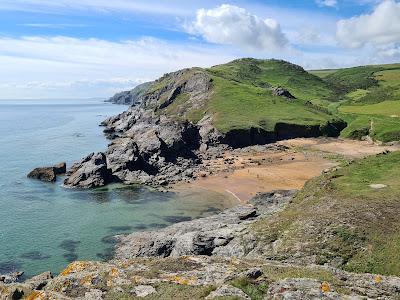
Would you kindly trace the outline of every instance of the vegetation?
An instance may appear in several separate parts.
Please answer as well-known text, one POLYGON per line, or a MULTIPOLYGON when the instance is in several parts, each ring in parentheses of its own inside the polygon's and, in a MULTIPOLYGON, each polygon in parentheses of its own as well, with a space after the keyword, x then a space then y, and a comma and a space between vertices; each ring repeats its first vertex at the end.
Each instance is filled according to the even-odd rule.
POLYGON ((267 256, 286 258, 301 250, 304 259, 314 258, 316 262, 322 264, 329 262, 339 264, 346 270, 400 276, 400 221, 398 217, 400 210, 400 187, 398 180, 400 173, 398 166, 400 159, 400 151, 359 160, 335 171, 310 181, 285 210, 271 217, 260 221, 254 225, 254 229, 257 233, 258 237, 267 244, 279 240, 277 253, 273 254, 266 251, 267 256), (370 186, 374 184, 381 184, 383 188, 377 189, 370 186))

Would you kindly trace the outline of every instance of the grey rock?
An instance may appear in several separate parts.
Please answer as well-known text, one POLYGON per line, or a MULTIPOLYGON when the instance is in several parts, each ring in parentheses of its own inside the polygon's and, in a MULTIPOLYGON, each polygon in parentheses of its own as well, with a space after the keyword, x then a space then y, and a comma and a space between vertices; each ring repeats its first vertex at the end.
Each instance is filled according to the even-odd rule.
POLYGON ((252 268, 248 270, 242 275, 250 279, 256 279, 263 275, 263 273, 262 269, 258 268, 252 268))
POLYGON ((207 299, 213 299, 223 297, 232 297, 236 299, 243 299, 250 300, 250 297, 247 295, 241 290, 237 288, 230 285, 223 285, 216 290, 210 293, 206 298, 207 299))
POLYGON ((262 216, 258 212, 262 212, 264 216, 283 208, 285 204, 289 202, 294 193, 293 191, 280 191, 275 193, 269 193, 265 194, 265 198, 262 202, 263 195, 259 195, 257 201, 260 202, 257 207, 240 205, 216 215, 191 221, 183 222, 155 231, 140 232, 118 237, 119 242, 116 247, 116 258, 121 259, 127 259, 137 257, 155 256, 168 257, 168 256, 175 257, 186 255, 206 255, 233 256, 242 257, 254 250, 257 244, 255 238, 245 229, 262 216))
POLYGON ((135 287, 131 290, 131 292, 132 294, 137 297, 145 297, 154 293, 156 293, 156 289, 152 286, 148 285, 140 285, 135 287))
POLYGON ((70 176, 65 179, 64 184, 65 186, 74 187, 88 188, 104 186, 105 185, 112 182, 112 176, 110 171, 107 167, 107 164, 105 154, 100 152, 96 154, 92 153, 85 158, 79 162, 73 165, 69 171, 70 176))

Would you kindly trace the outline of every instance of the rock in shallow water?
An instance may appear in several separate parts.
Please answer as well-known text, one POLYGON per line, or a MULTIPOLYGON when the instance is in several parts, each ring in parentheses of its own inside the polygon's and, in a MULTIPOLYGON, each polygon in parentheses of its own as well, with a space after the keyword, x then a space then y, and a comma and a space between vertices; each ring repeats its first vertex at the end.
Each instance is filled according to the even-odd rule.
POLYGON ((66 172, 66 164, 67 163, 63 162, 58 164, 51 167, 42 167, 36 168, 30 172, 27 176, 29 178, 37 179, 42 181, 49 182, 55 182, 57 177, 57 175, 65 174, 66 172))
POLYGON ((56 173, 54 168, 52 167, 42 167, 40 168, 36 168, 30 172, 27 176, 27 177, 31 178, 36 179, 47 182, 55 182, 56 180, 56 173))

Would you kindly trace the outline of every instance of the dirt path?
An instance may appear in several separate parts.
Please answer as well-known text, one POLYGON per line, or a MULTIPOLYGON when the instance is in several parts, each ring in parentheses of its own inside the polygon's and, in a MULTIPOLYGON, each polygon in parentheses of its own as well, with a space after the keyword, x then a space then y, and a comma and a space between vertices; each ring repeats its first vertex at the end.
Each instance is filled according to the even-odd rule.
POLYGON ((380 153, 386 150, 392 151, 400 150, 400 146, 380 146, 361 141, 321 138, 313 139, 294 139, 277 143, 275 147, 267 146, 256 146, 226 152, 220 158, 211 160, 205 162, 212 175, 201 178, 185 186, 199 187, 225 194, 242 202, 246 202, 259 192, 265 192, 280 189, 299 189, 303 187, 306 181, 321 174, 324 170, 337 166, 341 159, 352 159, 380 153))

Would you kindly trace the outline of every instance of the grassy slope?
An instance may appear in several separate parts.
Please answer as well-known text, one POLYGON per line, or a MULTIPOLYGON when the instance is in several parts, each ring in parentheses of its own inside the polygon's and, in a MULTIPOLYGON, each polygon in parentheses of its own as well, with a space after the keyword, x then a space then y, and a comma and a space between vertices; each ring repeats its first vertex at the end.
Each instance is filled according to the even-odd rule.
MULTIPOLYGON (((261 128, 272 132, 277 122, 302 125, 322 125, 335 118, 322 106, 335 98, 335 94, 329 85, 318 77, 310 74, 298 66, 283 61, 273 60, 240 59, 224 65, 219 65, 202 71, 209 73, 213 81, 213 88, 211 97, 203 107, 194 109, 185 105, 188 95, 181 95, 170 105, 158 112, 170 115, 183 117, 195 122, 199 121, 205 114, 210 113, 214 115, 214 124, 221 132, 225 133, 233 129, 261 128), (282 97, 274 96, 270 87, 280 86, 289 90, 297 99, 292 101, 282 97)), ((169 81, 168 77, 162 77, 149 91, 162 89, 169 81)), ((187 77, 192 73, 189 69, 187 77)))
POLYGON ((336 87, 342 95, 341 105, 336 107, 341 117, 347 121, 349 125, 342 133, 342 137, 359 138, 366 135, 370 135, 373 139, 386 142, 400 139, 400 119, 393 116, 397 114, 398 109, 398 105, 396 101, 400 100, 400 64, 392 64, 390 65, 384 65, 368 66, 337 70, 335 71, 329 70, 329 75, 325 72, 313 71, 316 75, 323 77, 325 81, 336 87))
POLYGON ((272 217, 258 222, 254 227, 259 237, 266 245, 274 241, 280 241, 276 245, 277 253, 266 253, 267 256, 277 256, 283 258, 290 258, 300 251, 305 256, 315 258, 316 262, 322 264, 329 261, 341 261, 343 268, 351 271, 376 273, 400 276, 400 220, 398 216, 400 212, 400 185, 398 180, 400 173, 398 166, 400 159, 400 151, 385 155, 380 155, 357 161, 336 171, 310 181, 285 210, 272 217), (376 190, 371 188, 369 184, 386 184, 387 188, 376 190))
POLYGON ((274 60, 240 59, 224 65, 216 66, 207 70, 211 74, 214 84, 214 91, 207 108, 216 115, 216 127, 224 133, 232 129, 244 129, 252 127, 258 127, 268 130, 273 130, 276 122, 284 122, 292 124, 309 125, 322 124, 333 118, 327 112, 305 105, 306 101, 320 104, 333 97, 334 93, 327 84, 317 77, 290 63, 274 60), (290 102, 285 98, 274 96, 268 87, 279 86, 286 88, 298 99, 290 102))

